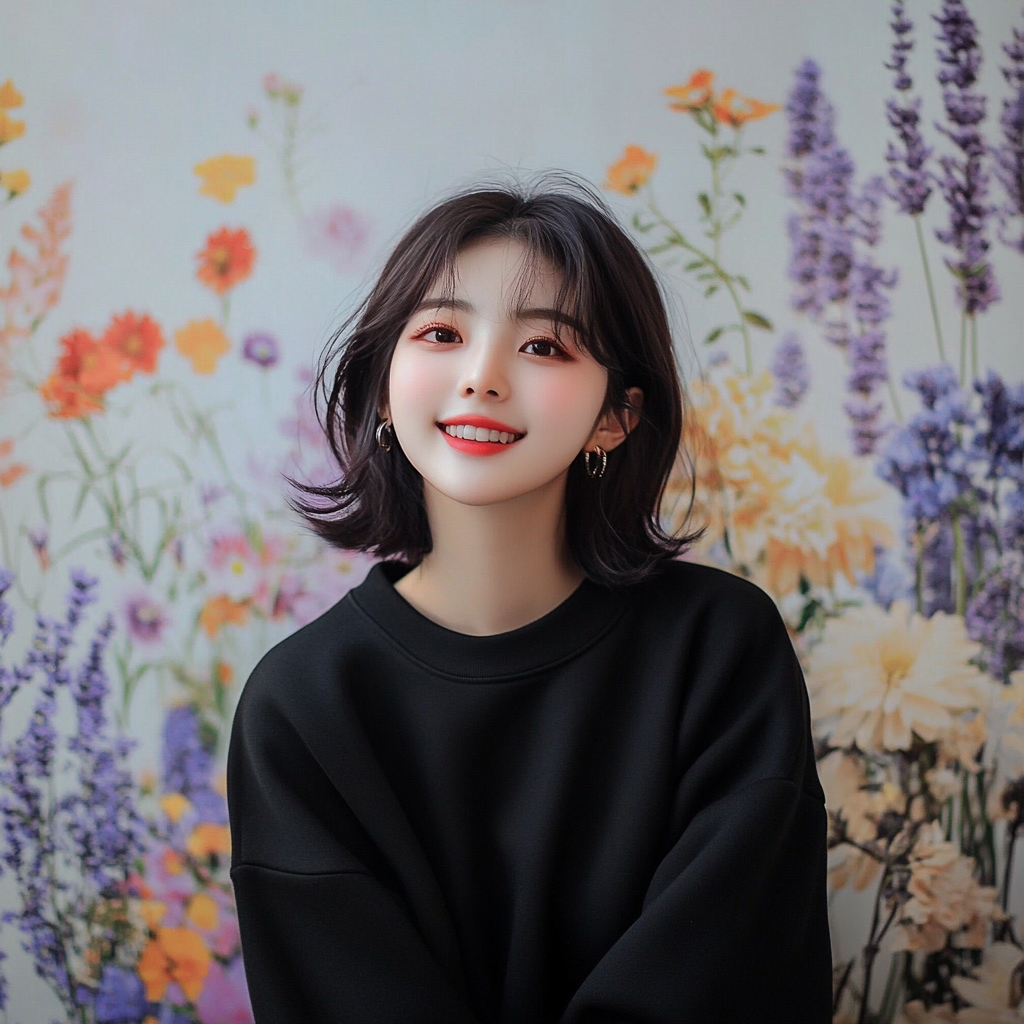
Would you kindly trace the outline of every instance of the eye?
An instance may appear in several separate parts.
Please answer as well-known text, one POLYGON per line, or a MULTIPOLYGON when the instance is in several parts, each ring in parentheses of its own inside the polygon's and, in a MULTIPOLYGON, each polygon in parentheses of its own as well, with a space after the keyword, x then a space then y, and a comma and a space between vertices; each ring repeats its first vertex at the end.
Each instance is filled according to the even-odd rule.
POLYGON ((445 345, 457 343, 461 340, 458 334, 453 328, 438 325, 432 325, 425 330, 417 334, 417 338, 435 344, 445 345))
POLYGON ((529 354, 544 357, 549 357, 566 358, 566 354, 562 348, 554 342, 548 339, 541 338, 539 339, 532 339, 523 346, 522 351, 527 352, 529 354))

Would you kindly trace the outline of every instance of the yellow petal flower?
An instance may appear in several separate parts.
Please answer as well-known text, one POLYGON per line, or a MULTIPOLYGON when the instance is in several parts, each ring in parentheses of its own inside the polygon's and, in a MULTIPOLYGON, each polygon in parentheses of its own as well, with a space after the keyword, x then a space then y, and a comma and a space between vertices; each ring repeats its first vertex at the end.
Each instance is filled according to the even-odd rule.
POLYGON ((177 823, 183 815, 191 806, 190 802, 183 794, 177 793, 170 793, 161 798, 160 803, 161 808, 172 823, 177 823))
POLYGON ((256 178, 255 161, 253 157, 225 154, 220 156, 208 159, 195 165, 194 171, 202 180, 199 190, 200 194, 210 196, 226 204, 234 201, 238 188, 254 184, 256 178))
POLYGON ((31 181, 30 173, 23 169, 7 172, 0 172, 0 186, 4 189, 12 196, 20 194, 24 192, 30 187, 31 181))
POLYGON ((0 145, 14 140, 22 136, 25 132, 25 122, 10 118, 4 110, 0 108, 0 145))
POLYGON ((160 924, 167 911, 167 904, 158 900, 143 900, 141 906, 141 912, 147 926, 150 931, 155 931, 160 924))
POLYGON ((0 87, 0 109, 9 109, 19 107, 24 103, 24 96, 16 89, 11 79, 7 79, 0 87))
POLYGON ((199 928, 208 931, 212 930, 216 927, 218 919, 218 907, 215 901, 208 895, 204 893, 198 893, 192 897, 188 904, 187 913, 188 918, 199 928))
POLYGON ((230 342, 218 324, 212 318, 189 322, 175 333, 175 342, 177 350, 191 362, 194 372, 206 375, 213 373, 221 356, 231 349, 230 342))
POLYGON ((217 854, 227 854, 231 850, 229 826, 203 822, 198 824, 186 841, 186 848, 193 857, 200 859, 217 854))

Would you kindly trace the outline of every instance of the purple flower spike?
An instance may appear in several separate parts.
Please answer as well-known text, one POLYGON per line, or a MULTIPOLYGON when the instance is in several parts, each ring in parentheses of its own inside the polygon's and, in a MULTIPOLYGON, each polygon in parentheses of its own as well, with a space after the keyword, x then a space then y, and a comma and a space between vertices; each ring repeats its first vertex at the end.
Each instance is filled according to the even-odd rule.
MULTIPOLYGON (((923 212, 932 190, 927 165, 932 150, 925 146, 920 127, 920 98, 891 98, 886 104, 887 120, 896 133, 900 146, 890 142, 887 148, 886 159, 889 164, 891 187, 890 193, 902 212, 915 216, 923 212)), ((894 89, 905 95, 912 88, 913 82, 906 69, 909 55, 913 48, 911 34, 914 24, 907 18, 902 0, 897 0, 892 7, 893 20, 890 24, 895 35, 890 62, 885 66, 894 73, 894 89)))
POLYGON ((776 384, 774 400, 779 405, 790 409, 797 406, 808 389, 810 382, 810 372, 798 336, 793 332, 788 332, 781 340, 775 352, 772 367, 772 371, 776 384))
POLYGON ((1019 552, 1013 551, 1006 554, 1000 564, 987 577, 966 608, 965 619, 968 635, 982 644, 981 666, 996 679, 1005 681, 1009 674, 1024 665, 1024 558, 1019 552))
POLYGON ((279 362, 280 350, 278 342, 272 335, 262 332, 258 332, 247 335, 243 343, 243 357, 248 361, 264 369, 268 369, 274 366, 279 362))
POLYGON ((992 151, 995 173, 1006 194, 1006 201, 999 211, 1000 225, 999 238, 1007 245, 1024 255, 1024 225, 1019 220, 1024 217, 1024 32, 1014 28, 1010 42, 1002 47, 1010 62, 1000 70, 1011 89, 1010 96, 1003 101, 1000 123, 1003 133, 1004 144, 992 151), (1017 235, 1009 235, 1011 223, 1018 220, 1017 235))
POLYGON ((977 28, 962 0, 944 0, 941 14, 935 18, 940 27, 938 57, 941 65, 938 79, 943 88, 943 100, 950 127, 938 126, 960 151, 961 156, 943 155, 939 161, 943 172, 940 184, 950 215, 949 228, 935 230, 939 240, 955 249, 957 257, 946 261, 959 283, 958 298, 967 315, 983 312, 1001 296, 988 255, 990 245, 986 232, 986 221, 993 211, 987 201, 988 177, 983 165, 986 148, 979 126, 986 114, 984 94, 974 91, 981 60, 977 28))

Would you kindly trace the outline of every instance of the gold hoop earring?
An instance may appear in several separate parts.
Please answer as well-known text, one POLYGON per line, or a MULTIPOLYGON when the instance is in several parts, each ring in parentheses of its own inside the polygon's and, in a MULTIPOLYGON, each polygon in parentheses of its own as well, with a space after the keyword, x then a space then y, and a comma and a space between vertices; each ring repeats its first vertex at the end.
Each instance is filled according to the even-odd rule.
POLYGON ((595 446, 594 452, 586 451, 583 452, 586 471, 588 476, 593 479, 598 479, 602 477, 605 471, 607 464, 607 452, 599 446, 595 446), (599 456, 599 462, 596 458, 593 467, 591 465, 591 455, 599 456))
POLYGON ((394 436, 392 426, 389 420, 384 420, 378 426, 375 435, 377 443, 380 449, 386 452, 390 451, 392 446, 391 442, 394 436), (389 435, 385 438, 385 432, 389 435))

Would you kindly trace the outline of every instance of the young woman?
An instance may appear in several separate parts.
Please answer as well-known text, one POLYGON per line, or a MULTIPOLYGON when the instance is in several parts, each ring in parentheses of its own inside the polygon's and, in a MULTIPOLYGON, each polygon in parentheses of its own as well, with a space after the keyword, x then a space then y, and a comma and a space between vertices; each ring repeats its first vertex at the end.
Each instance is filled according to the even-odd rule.
POLYGON ((684 408, 664 303, 644 257, 593 193, 556 178, 531 191, 496 187, 462 193, 426 213, 400 240, 368 298, 338 339, 340 360, 327 385, 325 429, 340 466, 337 486, 307 489, 299 507, 327 541, 385 557, 339 604, 272 650, 251 675, 236 714, 228 767, 235 887, 248 981, 258 1024, 623 1024, 824 1023, 831 1019, 831 962, 825 898, 825 813, 815 770, 804 682, 790 640, 772 601, 754 585, 724 572, 675 559, 694 537, 669 537, 659 527, 658 504, 677 454, 684 408))

